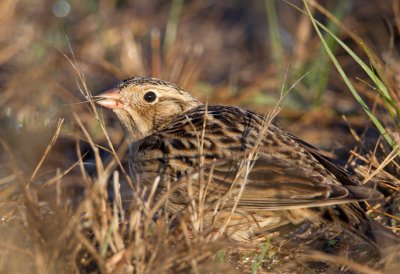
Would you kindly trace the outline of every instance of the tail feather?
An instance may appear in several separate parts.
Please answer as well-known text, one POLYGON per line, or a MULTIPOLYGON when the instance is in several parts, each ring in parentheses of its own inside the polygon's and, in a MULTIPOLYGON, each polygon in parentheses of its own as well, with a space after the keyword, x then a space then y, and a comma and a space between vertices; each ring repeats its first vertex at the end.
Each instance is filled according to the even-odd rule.
POLYGON ((374 243, 378 248, 382 256, 387 256, 395 250, 397 250, 397 253, 400 252, 400 236, 396 234, 383 225, 372 219, 368 218, 367 220, 368 226, 366 234, 374 243))
POLYGON ((377 249, 383 258, 395 250, 400 251, 400 236, 396 234, 383 225, 367 216, 363 210, 357 204, 347 204, 345 205, 338 205, 327 210, 324 216, 332 221, 337 223, 342 227, 351 233, 361 238, 377 248, 377 249))

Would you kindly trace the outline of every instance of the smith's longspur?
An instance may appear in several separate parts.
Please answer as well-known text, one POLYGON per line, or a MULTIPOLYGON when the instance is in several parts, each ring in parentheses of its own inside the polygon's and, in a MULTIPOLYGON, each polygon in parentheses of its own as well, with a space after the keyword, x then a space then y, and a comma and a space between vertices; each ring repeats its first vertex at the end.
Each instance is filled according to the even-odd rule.
POLYGON ((175 84, 149 77, 133 77, 123 81, 115 88, 95 97, 96 102, 104 107, 112 109, 125 127, 132 141, 129 156, 130 170, 133 180, 137 183, 146 185, 150 189, 157 182, 156 197, 169 193, 165 208, 171 212, 178 212, 190 205, 192 199, 197 199, 202 179, 205 194, 204 205, 211 208, 210 212, 219 212, 221 217, 219 222, 208 218, 217 226, 227 222, 226 231, 229 237, 236 240, 251 239, 259 235, 288 224, 298 225, 306 221, 322 223, 335 223, 357 235, 373 243, 377 242, 377 227, 389 235, 390 232, 366 216, 356 202, 382 198, 378 191, 363 186, 344 169, 334 164, 310 145, 277 127, 262 116, 242 108, 219 105, 208 106, 202 103, 175 84), (188 189, 188 184, 181 183, 192 179, 192 195, 188 189))

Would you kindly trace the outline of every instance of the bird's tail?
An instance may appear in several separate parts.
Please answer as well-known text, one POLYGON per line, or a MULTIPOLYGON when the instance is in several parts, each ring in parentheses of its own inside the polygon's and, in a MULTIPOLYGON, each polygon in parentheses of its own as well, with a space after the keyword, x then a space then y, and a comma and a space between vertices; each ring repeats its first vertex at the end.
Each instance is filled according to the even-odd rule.
POLYGON ((361 238, 376 247, 382 257, 385 257, 391 254, 395 251, 400 255, 400 236, 396 234, 386 227, 366 215, 366 214, 357 204, 345 204, 343 205, 338 205, 327 210, 325 216, 323 217, 328 218, 337 223, 351 233, 361 238))

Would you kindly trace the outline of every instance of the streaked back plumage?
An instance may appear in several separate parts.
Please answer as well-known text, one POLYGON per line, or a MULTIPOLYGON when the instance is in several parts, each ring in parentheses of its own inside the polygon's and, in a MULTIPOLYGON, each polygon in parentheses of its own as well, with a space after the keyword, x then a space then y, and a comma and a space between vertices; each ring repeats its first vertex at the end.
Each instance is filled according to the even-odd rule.
MULTIPOLYGON (((263 117, 252 112, 235 107, 221 106, 199 106, 181 115, 157 132, 134 143, 130 152, 132 173, 143 183, 151 187, 157 177, 162 177, 158 186, 158 193, 161 197, 172 185, 181 184, 170 196, 168 205, 172 212, 176 212, 188 206, 190 201, 185 180, 196 178, 200 171, 201 157, 204 157, 204 164, 202 168, 207 177, 212 172, 212 184, 208 188, 207 203, 211 206, 229 192, 239 191, 242 182, 238 181, 233 189, 232 185, 249 155, 255 149, 256 155, 252 160, 251 168, 246 178, 246 184, 236 210, 245 211, 248 216, 253 215, 251 219, 261 221, 264 213, 275 221, 269 223, 271 229, 289 223, 300 223, 308 219, 316 220, 325 213, 316 207, 343 204, 364 200, 378 199, 382 196, 376 191, 362 186, 339 166, 335 172, 347 177, 342 184, 325 166, 325 162, 319 162, 314 154, 328 162, 313 146, 300 144, 288 134, 272 124, 266 125, 263 117)), ((357 219, 351 219, 354 226, 365 217, 361 210, 355 207, 350 211, 346 205, 346 210, 341 210, 341 214, 356 211, 357 219)), ((256 223, 252 230, 248 228, 245 236, 232 232, 232 237, 248 238, 258 230, 256 223)), ((225 202, 227 207, 233 207, 234 194, 230 201, 225 202)), ((332 216, 331 219, 350 218, 332 216)), ((329 161, 331 170, 334 165, 329 161)), ((238 221, 236 217, 237 222, 242 224, 243 220, 238 221)))
MULTIPOLYGON (((359 201, 378 199, 382 197, 378 191, 363 186, 344 169, 334 164, 315 148, 294 136, 280 129, 262 116, 241 108, 226 106, 206 106, 179 87, 171 83, 152 78, 142 77, 133 77, 122 82, 113 94, 119 104, 114 105, 119 107, 114 110, 127 129, 133 140, 130 148, 129 161, 132 178, 139 184, 145 185, 151 190, 156 182, 156 197, 168 196, 166 207, 171 212, 179 212, 190 205, 193 199, 197 199, 202 187, 201 182, 207 181, 205 192, 205 206, 209 208, 210 216, 209 221, 213 223, 216 206, 221 216, 225 216, 229 223, 227 230, 229 236, 234 239, 249 239, 264 232, 288 224, 299 224, 305 221, 335 223, 373 243, 377 243, 371 231, 377 227, 377 223, 367 217, 357 203, 359 201), (146 104, 140 97, 150 90, 154 90, 159 100, 146 104), (189 185, 194 186, 189 195, 189 185)), ((225 221, 222 217, 217 226, 225 221)))

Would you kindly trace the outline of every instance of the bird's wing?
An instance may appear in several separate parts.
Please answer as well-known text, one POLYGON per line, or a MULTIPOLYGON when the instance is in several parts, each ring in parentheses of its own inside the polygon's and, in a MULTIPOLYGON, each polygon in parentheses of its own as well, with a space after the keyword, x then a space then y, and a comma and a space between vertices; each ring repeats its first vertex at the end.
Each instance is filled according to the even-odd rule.
POLYGON ((303 207, 312 207, 321 206, 382 198, 382 195, 376 190, 361 186, 356 186, 342 185, 336 182, 334 177, 330 174, 326 177, 310 171, 310 169, 300 164, 294 165, 293 162, 269 154, 259 153, 256 160, 252 161, 246 160, 220 160, 211 165, 204 174, 211 174, 212 183, 207 191, 217 193, 220 195, 226 195, 228 189, 231 189, 234 198, 240 191, 241 185, 245 184, 244 188, 240 195, 239 207, 250 209, 261 209, 276 210, 289 209, 303 207))
POLYGON ((291 134, 287 133, 285 133, 289 136, 299 144, 318 160, 321 164, 339 180, 342 184, 349 185, 360 185, 359 181, 351 175, 342 167, 333 163, 330 159, 323 155, 320 150, 311 145, 295 136, 291 134))
MULTIPOLYGON (((263 131, 263 117, 238 108, 219 106, 210 106, 205 114, 204 107, 192 111, 176 119, 176 121, 157 133, 160 137, 156 143, 163 144, 157 147, 157 151, 162 151, 163 156, 157 156, 159 161, 165 158, 165 164, 173 170, 183 174, 197 173, 201 165, 200 154, 206 160, 204 175, 212 175, 207 191, 216 194, 209 197, 221 197, 232 191, 239 191, 242 182, 246 182, 239 204, 240 207, 260 209, 280 209, 302 207, 310 207, 343 203, 381 198, 380 192, 359 185, 351 180, 346 171, 338 167, 318 153, 316 149, 306 143, 270 124, 267 128, 263 131), (247 161, 252 152, 256 152, 256 156, 253 161, 247 161), (205 124, 205 135, 201 138, 205 124)), ((150 160, 142 155, 140 160, 145 161, 150 160)), ((147 138, 154 139, 155 135, 147 138)))

